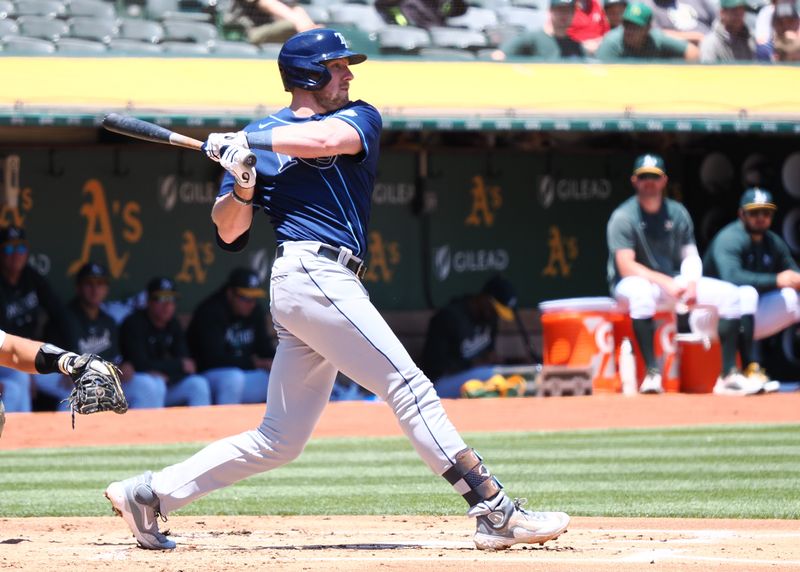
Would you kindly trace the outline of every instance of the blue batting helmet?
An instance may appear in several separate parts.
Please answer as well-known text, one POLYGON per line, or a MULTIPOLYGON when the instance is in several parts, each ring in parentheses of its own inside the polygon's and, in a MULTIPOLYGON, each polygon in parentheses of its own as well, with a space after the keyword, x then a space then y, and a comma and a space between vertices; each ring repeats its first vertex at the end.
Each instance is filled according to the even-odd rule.
POLYGON ((332 29, 313 29, 308 31, 298 33, 287 40, 282 47, 278 57, 278 64, 285 90, 290 92, 295 86, 310 91, 321 90, 331 79, 331 75, 324 63, 336 59, 347 58, 350 65, 361 63, 367 59, 367 55, 351 51, 344 36, 332 29))

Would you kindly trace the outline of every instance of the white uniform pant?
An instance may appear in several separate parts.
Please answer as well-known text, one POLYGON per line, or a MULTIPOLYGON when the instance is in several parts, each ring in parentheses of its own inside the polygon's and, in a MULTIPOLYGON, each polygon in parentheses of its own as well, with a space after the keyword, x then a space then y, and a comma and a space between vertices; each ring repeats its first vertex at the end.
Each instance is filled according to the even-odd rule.
POLYGON ((761 339, 771 336, 800 321, 800 302, 797 291, 792 288, 785 288, 760 294, 751 286, 739 286, 741 311, 743 315, 750 314, 755 316, 754 339, 761 339))
POLYGON ((456 454, 467 447, 448 418, 430 381, 414 363, 408 353, 372 304, 364 287, 353 273, 338 263, 316 255, 317 242, 284 243, 284 255, 275 261, 270 282, 271 312, 279 339, 269 381, 266 413, 259 428, 212 443, 187 460, 153 474, 152 487, 160 499, 162 512, 166 514, 216 489, 285 464, 300 455, 329 399, 336 373, 340 371, 380 397, 392 408, 401 427, 419 454, 435 474, 440 475, 453 465, 456 454))
MULTIPOLYGON (((671 297, 658 285, 638 276, 630 276, 622 279, 615 288, 615 297, 622 303, 627 305, 632 319, 643 319, 653 317, 657 310, 673 310, 678 300, 671 297)), ((705 277, 701 277, 697 282, 696 294, 697 298, 697 305, 716 308, 719 317, 727 319, 735 319, 741 316, 739 291, 735 285, 716 279, 705 277)), ((675 280, 680 282, 686 279, 679 275, 675 280)))

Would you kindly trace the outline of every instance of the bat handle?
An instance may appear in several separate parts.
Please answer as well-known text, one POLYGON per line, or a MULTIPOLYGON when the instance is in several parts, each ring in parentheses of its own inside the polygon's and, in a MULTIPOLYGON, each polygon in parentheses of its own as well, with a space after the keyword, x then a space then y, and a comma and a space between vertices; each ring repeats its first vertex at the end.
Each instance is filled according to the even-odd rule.
MULTIPOLYGON (((249 167, 254 167, 257 163, 257 158, 254 153, 250 152, 244 157, 243 163, 249 167)), ((203 143, 199 150, 206 152, 206 143, 203 143)), ((224 153, 228 146, 225 146, 220 149, 220 154, 224 153)))

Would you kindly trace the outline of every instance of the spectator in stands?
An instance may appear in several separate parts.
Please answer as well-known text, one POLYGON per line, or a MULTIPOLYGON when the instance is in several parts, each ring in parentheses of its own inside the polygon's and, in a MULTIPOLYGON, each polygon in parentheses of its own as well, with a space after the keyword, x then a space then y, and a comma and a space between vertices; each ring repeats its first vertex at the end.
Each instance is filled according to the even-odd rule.
POLYGON ((448 18, 460 16, 466 13, 468 6, 465 0, 375 0, 375 8, 387 23, 395 25, 420 27, 426 29, 437 26, 445 26, 448 18))
MULTIPOLYGON (((61 340, 65 331, 63 306, 45 278, 28 264, 29 246, 24 229, 12 225, 0 230, 0 307, 3 311, 0 315, 0 329, 10 334, 31 339, 43 339, 42 326, 48 321, 61 340)), ((12 412, 29 412, 32 408, 32 396, 34 389, 30 374, 9 368, 0 367, 0 383, 4 388, 6 410, 12 412)))
POLYGON ((717 11, 714 4, 709 0, 644 0, 653 11, 653 21, 654 27, 660 29, 666 36, 687 41, 698 46, 705 35, 709 33, 717 15, 717 11))
POLYGON ((264 43, 281 43, 296 33, 319 27, 302 7, 289 0, 285 3, 280 0, 231 0, 229 12, 223 17, 224 24, 228 26, 237 26, 242 28, 249 42, 256 45, 264 43))
POLYGON ((147 285, 148 298, 146 307, 134 312, 125 319, 120 330, 120 343, 124 360, 131 362, 136 371, 133 377, 135 383, 145 376, 158 391, 153 397, 160 406, 186 405, 193 406, 211 405, 211 399, 208 381, 204 377, 197 374, 195 362, 190 358, 184 334, 175 315, 177 291, 174 282, 167 278, 154 278, 147 285))
POLYGON ((550 0, 550 15, 551 27, 550 31, 540 30, 526 32, 505 41, 492 55, 493 60, 504 60, 508 56, 525 56, 551 60, 562 58, 584 58, 584 51, 582 45, 566 34, 575 14, 575 0, 550 0))
POLYGON ((622 17, 628 3, 627 0, 605 0, 604 5, 604 10, 611 30, 621 26, 622 22, 622 17))
POLYGON ((738 60, 753 60, 755 56, 756 45, 755 40, 745 23, 747 0, 721 0, 719 18, 714 24, 711 31, 703 39, 700 45, 700 60, 705 63, 724 62, 732 62, 738 60))
POLYGON ((657 30, 651 29, 652 11, 648 5, 638 2, 633 2, 628 5, 623 15, 623 25, 611 31, 606 35, 595 56, 602 61, 615 61, 632 58, 639 59, 677 59, 682 58, 687 61, 696 61, 699 56, 699 49, 689 42, 667 36, 657 30))
POLYGON ((268 380, 274 351, 267 332, 265 308, 258 302, 266 297, 266 293, 257 274, 248 268, 236 268, 231 272, 225 285, 201 302, 194 312, 187 333, 188 343, 199 370, 209 382, 214 404, 261 403, 266 401, 268 380))
POLYGON ((499 274, 487 281, 479 293, 454 298, 431 318, 426 335, 421 367, 431 378, 439 396, 443 398, 459 397, 462 385, 467 381, 473 379, 485 380, 491 378, 497 359, 495 349, 499 317, 505 320, 513 320, 517 301, 516 293, 511 283, 499 274))
POLYGON ((568 31, 569 36, 574 40, 581 43, 588 54, 594 54, 601 43, 603 36, 611 29, 605 15, 600 0, 576 0, 576 5, 573 19, 568 31))
MULTIPOLYGON (((134 380, 134 369, 131 363, 122 361, 119 345, 119 328, 117 322, 101 308, 108 295, 109 289, 109 273, 105 267, 90 261, 80 268, 76 276, 76 295, 67 306, 65 315, 67 332, 65 340, 59 340, 55 331, 47 334, 54 336, 47 339, 57 340, 66 347, 73 347, 77 353, 92 353, 118 365, 122 373, 122 386, 130 408, 155 407, 161 405, 154 401, 154 395, 159 395, 158 387, 154 387, 150 376, 140 376, 134 380)), ((72 380, 67 376, 57 373, 35 375, 35 381, 38 392, 52 397, 61 402, 58 409, 67 410, 69 405, 64 402, 73 388, 72 380)))
POLYGON ((800 18, 798 14, 798 8, 797 4, 778 3, 775 8, 775 12, 773 20, 773 25, 774 31, 772 43, 773 49, 773 60, 781 62, 795 62, 800 60, 800 18))
MULTIPOLYGON (((758 12, 756 19, 754 33, 757 46, 761 46, 771 42, 773 34, 773 19, 777 0, 771 0, 770 2, 762 6, 758 12)), ((782 0, 782 2, 787 3, 795 2, 793 0, 782 0)))

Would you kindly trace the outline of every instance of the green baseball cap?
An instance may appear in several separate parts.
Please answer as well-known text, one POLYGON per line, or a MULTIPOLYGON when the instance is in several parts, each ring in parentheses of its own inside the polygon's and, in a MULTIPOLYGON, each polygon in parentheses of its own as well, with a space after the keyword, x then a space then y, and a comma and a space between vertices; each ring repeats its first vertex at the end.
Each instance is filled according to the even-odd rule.
POLYGON ((720 8, 725 9, 731 9, 739 7, 744 7, 748 5, 747 0, 720 0, 720 8))
POLYGON ((768 191, 762 188, 754 187, 746 190, 742 195, 740 202, 740 207, 746 211, 750 210, 765 209, 777 210, 772 194, 768 191))
POLYGON ((628 4, 622 16, 623 21, 629 22, 639 26, 645 27, 649 25, 652 17, 652 9, 647 5, 640 2, 635 2, 628 4))
POLYGON ((666 175, 665 166, 663 158, 658 155, 652 154, 645 154, 640 156, 636 159, 634 164, 633 175, 636 176, 644 174, 653 174, 661 176, 666 175))

